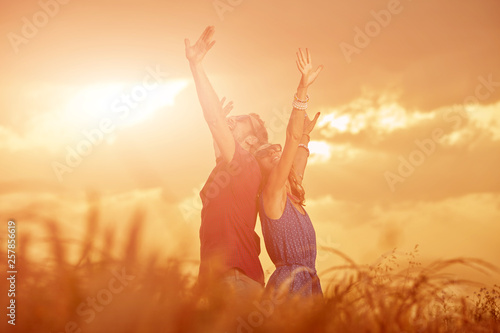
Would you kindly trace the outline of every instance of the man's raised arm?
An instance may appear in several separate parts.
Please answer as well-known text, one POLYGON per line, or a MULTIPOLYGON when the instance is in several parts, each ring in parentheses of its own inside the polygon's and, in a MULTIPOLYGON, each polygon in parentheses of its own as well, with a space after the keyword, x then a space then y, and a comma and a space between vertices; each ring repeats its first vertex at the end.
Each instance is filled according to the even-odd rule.
POLYGON ((221 103, 208 78, 202 66, 202 61, 207 52, 212 48, 216 41, 211 41, 215 30, 213 26, 208 26, 195 44, 191 45, 189 39, 185 39, 186 56, 189 61, 191 70, 193 75, 199 100, 203 111, 204 117, 208 125, 212 135, 220 151, 222 157, 226 162, 230 162, 234 156, 235 148, 235 142, 232 134, 226 122, 221 103))

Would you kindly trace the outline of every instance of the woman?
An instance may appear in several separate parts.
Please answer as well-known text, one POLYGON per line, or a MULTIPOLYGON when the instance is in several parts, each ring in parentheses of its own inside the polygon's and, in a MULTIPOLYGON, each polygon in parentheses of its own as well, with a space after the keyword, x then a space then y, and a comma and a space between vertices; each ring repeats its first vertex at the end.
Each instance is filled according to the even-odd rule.
POLYGON ((297 66, 302 75, 293 104, 293 108, 287 128, 284 149, 279 145, 264 144, 255 153, 264 177, 262 189, 259 200, 259 212, 265 244, 269 255, 276 267, 266 287, 276 297, 280 296, 282 291, 287 294, 309 296, 322 295, 320 283, 315 269, 316 249, 316 241, 315 232, 310 219, 304 208, 304 190, 301 185, 303 173, 306 165, 309 152, 307 145, 309 141, 309 134, 315 126, 319 113, 315 115, 314 119, 310 120, 306 113, 308 97, 307 92, 308 87, 314 82, 323 67, 319 66, 314 72, 311 62, 311 57, 307 48, 305 54, 300 48, 297 54, 297 66))

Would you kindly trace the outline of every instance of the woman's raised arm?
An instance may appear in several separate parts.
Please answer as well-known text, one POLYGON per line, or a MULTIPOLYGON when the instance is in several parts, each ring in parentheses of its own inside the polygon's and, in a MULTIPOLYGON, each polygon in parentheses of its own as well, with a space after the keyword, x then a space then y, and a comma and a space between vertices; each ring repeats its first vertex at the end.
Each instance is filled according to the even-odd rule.
POLYGON ((307 48, 305 53, 300 49, 298 50, 296 63, 298 68, 302 75, 297 91, 293 105, 293 109, 288 124, 286 134, 286 140, 281 158, 276 168, 271 173, 264 190, 267 194, 272 196, 281 193, 285 186, 289 174, 292 167, 299 144, 303 133, 304 121, 308 98, 307 93, 308 88, 316 79, 323 68, 322 64, 315 70, 313 70, 311 56, 307 48))
POLYGON ((293 165, 297 178, 298 185, 302 185, 302 183, 308 158, 310 153, 308 146, 310 139, 310 134, 315 126, 320 113, 318 112, 312 120, 307 116, 304 119, 304 123, 303 132, 295 157, 293 165))

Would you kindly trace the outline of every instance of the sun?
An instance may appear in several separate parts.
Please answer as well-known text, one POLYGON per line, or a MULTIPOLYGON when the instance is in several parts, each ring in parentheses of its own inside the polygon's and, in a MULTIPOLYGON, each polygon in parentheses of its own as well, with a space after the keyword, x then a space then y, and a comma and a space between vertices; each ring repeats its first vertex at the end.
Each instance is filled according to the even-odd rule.
POLYGON ((188 85, 188 81, 184 79, 171 80, 164 83, 149 86, 145 86, 143 82, 120 82, 104 83, 94 84, 82 87, 75 91, 71 97, 65 109, 63 121, 68 125, 80 127, 97 123, 101 120, 107 118, 111 119, 119 126, 126 127, 140 123, 152 117, 156 111, 164 107, 173 106, 177 95, 188 85))
MULTIPOLYGON (((85 136, 81 133, 97 128, 102 121, 112 124, 113 128, 125 129, 152 119, 158 110, 174 106, 176 98, 187 86, 189 81, 185 79, 171 79, 156 85, 150 85, 151 89, 141 88, 142 82, 115 82, 97 83, 80 86, 52 86, 41 88, 38 94, 44 98, 38 103, 40 112, 31 118, 27 126, 27 132, 23 138, 14 136, 9 145, 15 149, 28 146, 43 147, 54 153, 80 140, 85 136)), ((112 144, 114 136, 110 135, 106 143, 112 144)))

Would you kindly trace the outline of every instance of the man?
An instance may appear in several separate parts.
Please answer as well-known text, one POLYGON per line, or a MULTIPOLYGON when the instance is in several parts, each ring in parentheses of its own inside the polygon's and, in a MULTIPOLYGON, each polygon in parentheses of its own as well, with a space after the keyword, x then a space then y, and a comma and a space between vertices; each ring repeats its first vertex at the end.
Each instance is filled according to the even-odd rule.
POLYGON ((231 103, 223 108, 224 98, 221 104, 202 67, 202 60, 215 43, 212 39, 214 27, 209 25, 194 46, 185 38, 186 56, 190 64, 203 114, 213 138, 216 155, 216 164, 200 194, 203 205, 201 216, 200 239, 201 243, 200 256, 199 283, 203 288, 209 282, 218 282, 234 291, 239 296, 244 298, 261 291, 264 284, 263 270, 258 257, 260 253, 260 240, 255 230, 257 211, 257 197, 261 180, 260 170, 257 162, 251 153, 268 140, 267 132, 261 119, 255 114, 225 118, 232 107, 231 103))

